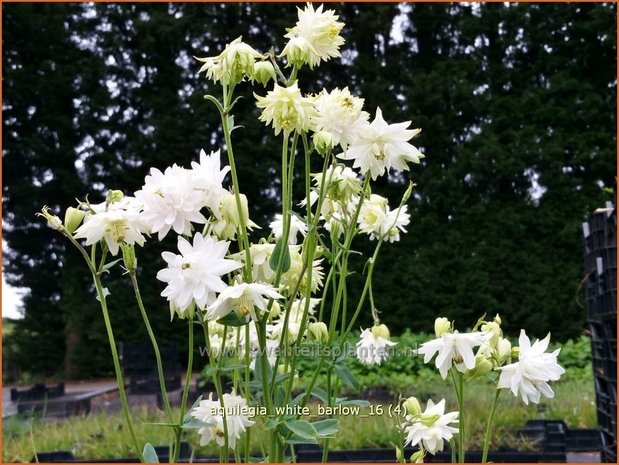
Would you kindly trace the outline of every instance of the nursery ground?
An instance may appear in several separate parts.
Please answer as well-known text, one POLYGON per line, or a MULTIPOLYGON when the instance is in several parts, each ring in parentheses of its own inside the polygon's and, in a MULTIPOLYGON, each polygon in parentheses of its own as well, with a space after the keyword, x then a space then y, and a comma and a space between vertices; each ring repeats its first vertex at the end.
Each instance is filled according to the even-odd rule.
MULTIPOLYGON (((3 419, 3 462, 31 461, 36 453, 63 450, 72 451, 76 457, 87 459, 128 457, 135 455, 121 412, 83 415, 54 422, 44 418, 23 419, 18 416, 3 419)), ((528 444, 517 438, 516 432, 529 418, 563 419, 570 428, 596 428, 595 395, 592 380, 579 378, 562 381, 554 384, 556 398, 542 401, 539 405, 526 406, 506 391, 501 395, 499 416, 496 422, 492 447, 508 446, 523 450, 533 449, 534 444, 528 444)), ((394 419, 388 416, 388 402, 382 401, 372 404, 383 406, 383 415, 371 414, 370 408, 365 408, 357 415, 345 415, 338 417, 341 423, 340 434, 330 442, 330 449, 354 449, 380 447, 391 447, 399 440, 394 419)), ((492 392, 487 389, 477 389, 472 384, 466 398, 468 415, 465 419, 469 430, 468 449, 480 448, 485 426, 485 418, 490 407, 492 392)), ((164 420, 164 413, 151 406, 132 408, 137 434, 142 443, 149 442, 156 445, 167 445, 172 437, 168 429, 147 424, 164 420)), ((415 395, 423 401, 430 396, 435 400, 446 397, 449 409, 455 409, 450 386, 433 383, 415 383, 411 391, 401 395, 415 395)), ((261 428, 251 428, 252 434, 251 440, 253 453, 260 454, 261 428)), ((196 448, 196 455, 218 456, 215 447, 196 448)), ((194 448, 199 444, 196 432, 185 433, 185 438, 194 448)))

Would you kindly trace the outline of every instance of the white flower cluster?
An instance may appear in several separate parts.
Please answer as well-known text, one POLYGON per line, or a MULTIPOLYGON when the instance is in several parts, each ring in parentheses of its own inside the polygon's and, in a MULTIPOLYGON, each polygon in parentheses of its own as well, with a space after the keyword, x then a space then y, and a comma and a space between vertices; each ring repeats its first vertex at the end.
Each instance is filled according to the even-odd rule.
POLYGON ((525 404, 530 402, 539 403, 542 394, 550 399, 555 395, 547 381, 557 381, 565 371, 557 362, 560 348, 551 353, 546 353, 550 339, 550 334, 532 344, 523 329, 519 337, 519 347, 512 348, 511 343, 504 337, 500 326, 501 320, 498 314, 493 321, 482 323, 480 332, 462 333, 452 329, 452 323, 446 318, 436 318, 435 325, 436 339, 422 344, 416 353, 424 355, 424 363, 428 363, 437 354, 435 364, 444 380, 452 368, 471 377, 482 376, 493 370, 501 371, 496 388, 509 388, 515 396, 520 395, 525 404), (517 353, 518 361, 514 363, 508 363, 517 353), (476 354, 472 351, 474 347, 479 347, 476 354))
POLYGON ((436 404, 429 398, 426 409, 423 413, 416 398, 412 397, 406 400, 404 405, 407 411, 404 431, 406 436, 405 445, 415 446, 419 445, 423 456, 424 450, 433 454, 443 450, 445 440, 451 440, 454 433, 458 432, 458 421, 459 413, 455 412, 445 413, 445 398, 436 404))

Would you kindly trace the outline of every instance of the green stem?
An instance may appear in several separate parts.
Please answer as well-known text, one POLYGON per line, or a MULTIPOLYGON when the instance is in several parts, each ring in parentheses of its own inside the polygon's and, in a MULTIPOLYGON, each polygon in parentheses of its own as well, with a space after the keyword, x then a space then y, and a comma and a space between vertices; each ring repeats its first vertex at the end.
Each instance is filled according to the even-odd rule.
POLYGON ((459 419, 458 426, 459 430, 458 439, 458 458, 459 463, 464 463, 465 455, 464 445, 465 443, 465 428, 463 412, 464 388, 464 378, 462 373, 455 374, 456 370, 452 366, 451 370, 452 379, 456 393, 457 403, 458 401, 459 419))
POLYGON ((139 460, 144 463, 144 458, 143 453, 137 438, 129 411, 119 359, 112 327, 107 306, 106 299, 100 277, 95 268, 95 263, 91 261, 89 255, 79 243, 70 234, 63 232, 66 236, 79 251, 83 256, 92 275, 93 279, 99 299, 108 338, 112 355, 116 378, 122 407, 127 425, 139 460))
MULTIPOLYGON (((188 325, 188 356, 186 376, 185 383, 183 389, 180 408, 180 415, 179 424, 182 424, 184 418, 188 393, 191 381, 193 361, 194 343, 193 316, 189 318, 188 325)), ((182 434, 182 429, 177 427, 175 439, 174 455, 170 463, 177 463, 179 457, 182 434)))
POLYGON ((481 463, 486 463, 487 459, 493 423, 497 405, 499 396, 501 391, 500 389, 496 389, 491 408, 484 439, 482 457, 481 463))
POLYGON ((160 388, 166 414, 170 422, 173 421, 171 408, 165 384, 164 374, 159 347, 152 329, 147 313, 143 304, 135 270, 131 270, 129 273, 134 291, 137 303, 154 350, 160 386, 160 388))

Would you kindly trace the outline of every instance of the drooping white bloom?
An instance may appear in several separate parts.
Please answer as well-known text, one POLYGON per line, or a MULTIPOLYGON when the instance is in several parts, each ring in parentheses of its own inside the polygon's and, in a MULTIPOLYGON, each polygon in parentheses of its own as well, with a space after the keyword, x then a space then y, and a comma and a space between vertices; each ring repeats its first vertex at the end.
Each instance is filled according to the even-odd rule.
POLYGON ((341 90, 337 88, 328 93, 325 89, 317 96, 315 106, 317 114, 313 119, 317 131, 325 131, 331 134, 333 141, 333 146, 340 145, 343 150, 357 138, 360 132, 367 124, 369 118, 369 114, 362 110, 364 99, 352 95, 347 87, 341 90))
POLYGON ((296 80, 295 82, 288 87, 283 87, 275 83, 273 91, 269 91, 265 97, 254 95, 257 100, 257 107, 264 109, 258 119, 268 125, 272 125, 277 136, 283 129, 286 132, 298 131, 296 132, 306 132, 312 128, 312 119, 316 114, 314 107, 313 99, 302 96, 296 80))
POLYGON ((255 60, 265 58, 250 46, 242 41, 242 37, 238 37, 225 47, 224 51, 218 56, 202 58, 195 58, 199 61, 205 63, 198 72, 206 72, 207 79, 209 79, 216 83, 220 81, 224 84, 235 84, 240 82, 246 77, 250 79, 254 77, 254 72, 255 60))
POLYGON ((387 172, 392 168, 399 170, 408 170, 407 162, 419 163, 424 156, 417 148, 407 142, 421 131, 420 129, 409 130, 410 121, 390 125, 383 119, 381 109, 377 108, 375 118, 371 124, 367 124, 360 130, 359 135, 346 151, 338 156, 343 159, 354 160, 353 167, 358 168, 365 174, 369 171, 373 180, 387 172))
POLYGON ((195 161, 191 163, 192 168, 191 172, 193 187, 202 194, 201 205, 208 207, 216 216, 219 214, 219 209, 221 197, 228 192, 221 186, 226 175, 230 170, 230 166, 226 166, 221 170, 220 155, 220 151, 211 152, 211 155, 206 155, 205 151, 201 150, 199 163, 195 161))
POLYGON ((332 199, 339 200, 344 200, 348 199, 354 195, 358 195, 361 189, 362 185, 361 181, 358 177, 357 173, 350 168, 340 164, 328 168, 324 175, 320 173, 312 175, 315 186, 319 190, 323 185, 326 192, 326 196, 332 199))
POLYGON ((250 230, 259 226, 252 221, 249 217, 248 198, 243 194, 239 194, 241 213, 239 211, 235 195, 232 193, 225 191, 220 198, 220 203, 214 219, 211 219, 212 230, 221 240, 229 240, 234 239, 241 225, 241 217, 246 228, 250 230))
POLYGON ((149 226, 151 232, 158 233, 159 240, 163 239, 172 228, 178 234, 191 235, 191 223, 206 223, 206 218, 199 212, 203 206, 203 193, 194 188, 192 172, 175 164, 162 172, 155 168, 151 168, 150 174, 146 176, 144 185, 141 190, 135 192, 135 196, 143 205, 143 210, 140 217, 143 222, 149 226))
POLYGON ((181 314, 194 302, 198 307, 203 308, 215 300, 215 293, 224 291, 227 286, 220 277, 243 266, 239 262, 224 258, 228 250, 229 242, 218 241, 212 237, 204 237, 200 234, 194 234, 193 244, 189 242, 182 236, 178 236, 178 247, 180 255, 169 252, 163 252, 162 256, 168 266, 157 273, 157 279, 168 284, 161 294, 177 308, 181 314))
MULTIPOLYGON (((284 290, 289 292, 293 290, 296 286, 303 269, 303 256, 301 246, 292 244, 289 248, 291 262, 288 270, 281 275, 280 290, 284 290)), ((311 271, 312 275, 311 284, 311 292, 314 293, 323 285, 324 274, 322 264, 322 259, 313 260, 311 271)), ((301 280, 299 287, 299 292, 304 293, 307 288, 307 275, 301 280)))
POLYGON ((307 49, 307 62, 311 68, 319 64, 321 60, 326 61, 332 58, 341 56, 338 48, 346 42, 339 34, 345 24, 336 20, 340 17, 332 10, 323 11, 322 5, 315 10, 310 2, 304 9, 297 8, 298 12, 298 20, 295 26, 284 36, 292 41, 290 42, 302 40, 304 44, 287 47, 281 55, 288 56, 295 48, 307 49))
POLYGON ((370 197, 365 199, 360 210, 358 221, 360 231, 369 235, 372 240, 383 238, 391 242, 399 241, 400 237, 400 231, 406 232, 405 226, 409 224, 410 220, 410 216, 407 211, 407 205, 403 205, 393 210, 389 208, 387 199, 378 195, 372 194, 370 197))
POLYGON ((438 354, 435 363, 443 379, 446 379, 449 369, 455 364, 456 369, 461 372, 475 368, 475 357, 472 348, 480 345, 491 337, 491 333, 476 332, 470 333, 461 333, 456 331, 452 332, 445 332, 438 338, 422 344, 416 353, 424 355, 424 363, 428 363, 438 351, 438 354))
MULTIPOLYGON (((304 238, 307 231, 307 224, 294 214, 290 214, 290 224, 289 229, 288 244, 293 245, 297 245, 297 236, 299 232, 304 238)), ((275 238, 280 238, 283 233, 283 215, 277 213, 274 220, 269 225, 275 238)))
POLYGON ((443 398, 439 403, 435 404, 429 398, 426 409, 421 415, 406 415, 407 423, 405 427, 406 439, 405 446, 408 445, 414 446, 420 444, 424 449, 433 454, 443 450, 445 440, 451 440, 454 433, 458 433, 458 428, 450 425, 458 424, 459 412, 444 413, 445 409, 445 401, 443 398))
POLYGON ((248 427, 252 426, 255 422, 249 419, 247 405, 246 401, 243 397, 232 394, 223 394, 223 408, 219 401, 214 401, 212 398, 213 393, 211 392, 208 399, 201 400, 198 406, 193 409, 190 413, 191 416, 203 422, 205 426, 199 429, 200 439, 200 445, 204 446, 208 444, 213 440, 221 447, 225 447, 226 429, 229 448, 235 449, 237 440, 239 440, 241 433, 245 432, 248 427), (226 427, 224 427, 224 412, 225 416, 226 427))
POLYGON ((388 332, 384 333, 380 327, 385 325, 371 327, 363 330, 360 336, 360 340, 356 345, 356 354, 357 358, 361 363, 369 365, 379 365, 388 358, 389 354, 386 348, 398 344, 389 340, 388 332))
POLYGON ((143 245, 145 241, 143 234, 148 232, 148 229, 141 219, 139 214, 141 205, 134 197, 123 197, 122 200, 110 203, 106 202, 90 206, 95 213, 86 215, 83 220, 83 224, 75 231, 74 238, 79 239, 86 239, 86 245, 92 245, 104 239, 111 254, 117 255, 121 243, 143 245))
POLYGON ((280 299, 284 297, 269 285, 257 283, 237 283, 232 286, 227 287, 207 309, 206 319, 211 320, 216 320, 228 314, 234 310, 240 318, 257 320, 256 309, 263 311, 267 308, 268 299, 280 299))
POLYGON ((547 382, 558 380, 565 371, 557 362, 557 357, 561 349, 556 350, 551 353, 546 353, 550 339, 550 333, 542 340, 537 340, 533 345, 523 329, 519 337, 519 362, 500 367, 502 371, 499 379, 498 388, 509 388, 516 397, 520 394, 524 403, 528 405, 529 400, 536 404, 540 402, 541 394, 549 398, 554 397, 554 393, 547 382))
MULTIPOLYGON (((251 244, 249 249, 252 262, 252 267, 253 279, 255 282, 272 283, 276 274, 271 268, 269 262, 276 244, 264 243, 259 243, 257 244, 251 244)), ((241 260, 245 261, 246 257, 244 253, 237 255, 241 260)))

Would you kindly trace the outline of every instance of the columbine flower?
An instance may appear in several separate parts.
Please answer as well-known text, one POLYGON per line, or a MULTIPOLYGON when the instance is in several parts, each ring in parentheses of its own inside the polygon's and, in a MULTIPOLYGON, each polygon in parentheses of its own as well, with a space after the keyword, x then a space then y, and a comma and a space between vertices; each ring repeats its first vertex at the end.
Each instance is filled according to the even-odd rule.
POLYGON ((331 134, 333 141, 333 146, 340 145, 343 150, 357 138, 361 130, 366 127, 369 114, 362 110, 364 100, 351 94, 347 87, 342 90, 338 88, 334 89, 330 93, 324 90, 317 96, 315 106, 318 114, 313 119, 317 131, 325 131, 331 134))
POLYGON ((323 174, 319 173, 312 175, 315 186, 319 189, 323 183, 328 197, 337 200, 346 200, 355 195, 359 194, 362 184, 357 175, 357 173, 350 168, 343 165, 336 165, 330 167, 325 173, 323 182, 323 174))
POLYGON ((145 241, 143 234, 147 232, 145 224, 141 221, 139 213, 140 206, 134 197, 125 197, 120 201, 111 203, 107 202, 90 206, 95 213, 85 216, 82 225, 75 232, 75 239, 86 239, 86 245, 92 245, 104 239, 112 255, 117 255, 121 243, 143 245, 145 241))
POLYGON ((196 234, 193 239, 193 245, 180 235, 178 239, 178 248, 181 253, 180 255, 169 252, 163 252, 162 256, 169 266, 157 273, 157 279, 168 284, 161 294, 168 299, 172 305, 172 310, 176 309, 181 317, 194 301, 201 309, 215 300, 215 293, 224 291, 227 287, 220 277, 241 267, 241 263, 224 258, 228 250, 229 242, 222 242, 210 237, 204 237, 200 234, 196 234))
POLYGON ((339 34, 345 23, 337 22, 338 17, 333 10, 327 10, 323 12, 323 7, 322 5, 315 10, 309 2, 303 11, 298 7, 298 20, 295 26, 289 30, 285 37, 291 40, 282 53, 283 56, 287 56, 290 62, 291 59, 290 54, 299 48, 307 48, 305 60, 298 62, 292 61, 298 65, 307 62, 311 68, 317 65, 322 61, 327 61, 332 58, 341 56, 338 48, 346 42, 339 34), (302 46, 299 39, 301 39, 305 45, 302 46), (294 41, 293 45, 290 44, 294 41))
POLYGON ((207 207, 217 216, 221 198, 227 191, 221 186, 226 175, 230 170, 229 165, 220 170, 220 151, 212 152, 207 156, 204 150, 200 150, 200 163, 194 162, 191 163, 192 168, 191 172, 193 187, 202 194, 201 204, 207 207))
MULTIPOLYGON (((234 239, 241 224, 241 216, 238 209, 235 195, 228 192, 224 192, 220 199, 220 204, 216 214, 216 218, 213 222, 213 231, 220 239, 225 240, 234 239)), ((239 194, 241 208, 242 218, 246 228, 250 230, 255 227, 260 227, 249 219, 249 215, 248 202, 247 197, 243 194, 239 194)))
POLYGON ((234 310, 240 318, 257 320, 255 309, 262 310, 266 310, 267 306, 267 299, 280 299, 284 297, 270 286, 264 284, 254 283, 240 283, 228 287, 220 294, 214 303, 210 305, 207 309, 206 319, 211 320, 220 318, 228 314, 234 310))
POLYGON ((255 60, 265 58, 250 46, 242 41, 242 37, 239 37, 227 45, 220 55, 214 57, 196 58, 199 61, 204 63, 199 72, 206 72, 207 78, 215 82, 221 81, 224 84, 235 84, 240 82, 246 77, 253 78, 255 60))
POLYGON ((356 346, 356 356, 360 362, 369 365, 380 365, 383 361, 387 359, 389 355, 386 349, 387 346, 393 346, 398 344, 389 340, 389 331, 385 325, 377 325, 372 328, 363 330, 360 336, 360 340, 356 346))
POLYGON ((226 429, 229 448, 235 449, 236 443, 240 436, 247 428, 256 422, 249 420, 249 416, 243 413, 247 408, 246 400, 243 397, 232 394, 223 394, 223 410, 219 401, 212 401, 212 391, 207 399, 201 400, 198 406, 193 409, 190 413, 191 416, 203 422, 205 426, 199 429, 200 439, 200 445, 205 446, 213 440, 221 447, 225 446, 226 429), (226 428, 224 428, 224 411, 225 413, 226 428))
POLYGON ((405 427, 406 439, 405 446, 408 445, 414 446, 421 443, 422 447, 429 452, 433 454, 444 449, 444 440, 448 441, 453 438, 453 434, 458 432, 458 428, 449 425, 458 423, 458 412, 452 412, 445 414, 445 401, 443 398, 438 404, 434 404, 430 398, 425 411, 419 415, 407 415, 406 418, 408 423, 405 427))
POLYGON ((303 97, 298 87, 297 80, 291 86, 285 87, 279 86, 276 82, 274 85, 274 90, 268 92, 264 98, 255 94, 254 95, 257 100, 257 107, 263 109, 259 119, 269 125, 271 123, 277 136, 283 129, 286 134, 293 131, 302 132, 307 132, 311 127, 311 118, 316 115, 312 99, 303 97))
POLYGON ((405 226, 409 224, 410 220, 410 216, 407 211, 407 204, 394 210, 390 210, 386 198, 373 194, 370 197, 365 199, 362 205, 358 219, 359 227, 360 231, 369 235, 371 240, 382 238, 391 242, 399 241, 400 237, 400 231, 406 232, 405 226))
POLYGON ((455 364, 457 370, 461 372, 475 368, 475 357, 472 348, 480 345, 490 337, 491 333, 476 332, 472 333, 461 333, 454 331, 453 333, 449 332, 445 332, 438 338, 423 344, 417 351, 418 354, 424 354, 424 363, 428 363, 438 351, 438 354, 435 363, 443 379, 446 379, 449 369, 455 364))
POLYGON ((408 130, 410 121, 390 125, 383 119, 381 109, 377 107, 375 119, 371 124, 367 124, 359 133, 357 138, 346 151, 338 156, 343 159, 354 159, 353 167, 361 169, 363 174, 369 171, 373 180, 393 168, 400 170, 408 170, 407 162, 419 163, 424 156, 417 148, 407 142, 421 131, 420 129, 408 130))
MULTIPOLYGON (((303 265, 304 261, 301 246, 293 245, 289 247, 291 263, 290 268, 281 275, 280 290, 284 290, 290 292, 297 287, 299 277, 303 269, 303 265)), ((312 293, 316 292, 323 284, 324 272, 323 274, 322 259, 317 259, 312 262, 311 274, 312 272, 311 289, 312 293)), ((299 286, 298 291, 304 293, 307 289, 307 276, 305 275, 299 286)))
MULTIPOLYGON (((297 234, 300 233, 304 238, 307 232, 307 225, 300 219, 295 215, 293 213, 290 217, 290 223, 288 240, 288 244, 293 245, 297 245, 297 234)), ((281 237, 283 233, 283 215, 277 213, 274 220, 269 225, 275 238, 281 237)))
POLYGON ((509 388, 516 397, 520 394, 524 403, 528 405, 529 400, 537 404, 542 394, 549 398, 554 397, 554 392, 546 382, 558 380, 565 371, 557 362, 557 358, 560 348, 551 353, 546 353, 550 339, 550 333, 542 340, 537 340, 533 345, 523 329, 519 337, 519 361, 501 368, 502 372, 499 379, 498 388, 509 388))
POLYGON ((155 168, 151 168, 150 173, 145 179, 145 184, 140 191, 135 192, 135 196, 143 205, 143 210, 140 217, 142 221, 150 227, 151 232, 158 233, 159 240, 163 239, 172 228, 178 234, 191 235, 191 222, 200 223, 206 223, 206 218, 199 212, 203 205, 203 193, 194 189, 192 172, 174 164, 163 172, 155 168))
POLYGON ((307 304, 307 315, 314 315, 316 306, 320 303, 320 299, 311 298, 308 302, 305 298, 301 298, 292 302, 289 312, 287 324, 285 326, 286 320, 284 313, 274 323, 272 327, 272 337, 279 339, 283 337, 286 330, 287 330, 287 342, 290 344, 294 343, 298 337, 302 337, 305 335, 299 333, 305 310, 307 304))

